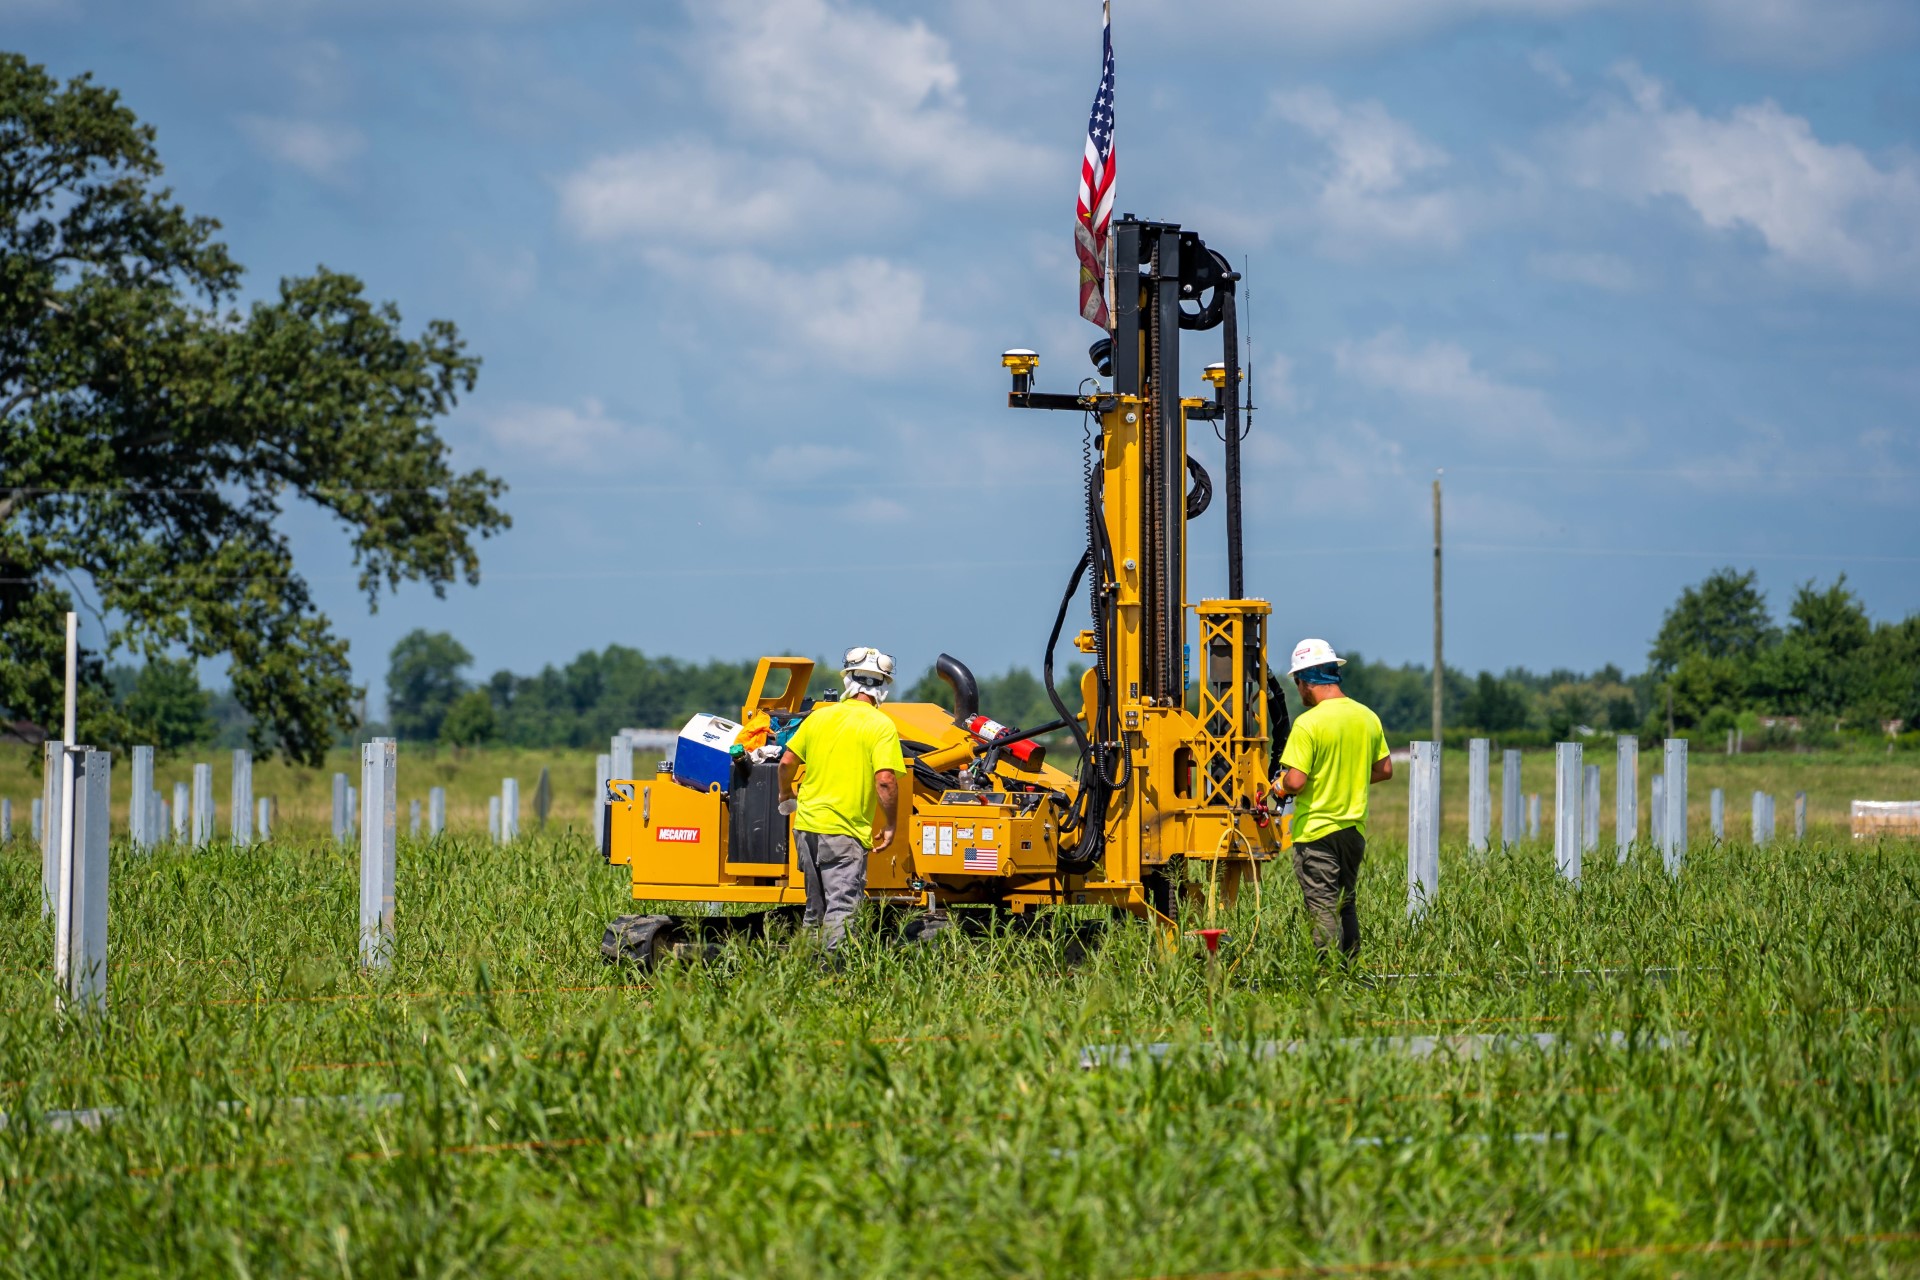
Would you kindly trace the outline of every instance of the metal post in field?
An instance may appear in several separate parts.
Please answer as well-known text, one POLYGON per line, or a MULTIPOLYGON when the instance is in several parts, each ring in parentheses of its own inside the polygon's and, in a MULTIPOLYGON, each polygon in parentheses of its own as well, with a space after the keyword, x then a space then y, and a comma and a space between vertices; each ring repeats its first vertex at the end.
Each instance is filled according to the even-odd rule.
POLYGON ((518 839, 520 832, 518 779, 507 778, 502 781, 501 801, 502 805, 501 834, 503 843, 511 843, 518 839))
POLYGON ((1730 756, 1734 754, 1735 740, 1735 730, 1730 728, 1727 732, 1726 745, 1726 753, 1730 756))
POLYGON ((409 802, 410 807, 409 830, 410 836, 417 839, 422 834, 422 824, 423 818, 421 801, 416 798, 409 802))
POLYGON ((1751 840, 1756 847, 1763 847, 1766 843, 1766 796, 1763 792, 1755 791, 1752 796, 1751 809, 1751 840))
POLYGON ((608 804, 607 785, 612 778, 612 757, 609 753, 596 756, 596 774, 594 800, 589 810, 592 824, 591 834, 597 840, 605 825, 605 816, 608 804))
POLYGON ((215 815, 214 811, 212 771, 210 763, 195 763, 192 773, 192 788, 191 839, 192 847, 196 849, 204 847, 212 841, 214 835, 215 815))
POLYGON ((43 791, 40 823, 37 831, 42 857, 42 918, 54 914, 58 869, 58 851, 60 838, 62 770, 64 766, 66 742, 48 739, 43 745, 43 791))
POLYGON ((1409 778, 1408 917, 1417 917, 1431 904, 1437 892, 1439 810, 1438 763, 1439 746, 1434 742, 1417 741, 1410 743, 1409 778))
POLYGON ((172 831, 172 809, 167 800, 156 797, 159 817, 156 828, 163 833, 168 833, 172 831))
POLYGON ((393 738, 376 738, 362 745, 361 788, 364 800, 360 836, 360 954, 363 968, 386 968, 389 962, 394 934, 396 834, 397 744, 393 738))
POLYGON ((1581 872, 1581 844, 1583 833, 1581 811, 1585 786, 1582 743, 1564 742, 1556 744, 1554 848, 1556 866, 1563 879, 1579 884, 1581 872))
POLYGON ((335 772, 332 781, 332 798, 331 821, 332 836, 336 844, 343 846, 349 842, 349 821, 348 782, 345 773, 335 772))
POLYGON ((430 837, 437 837, 444 832, 446 825, 446 789, 442 786, 437 786, 430 789, 429 796, 428 833, 430 837))
POLYGON ((358 790, 350 783, 346 790, 346 805, 347 827, 350 838, 356 835, 362 811, 358 790))
POLYGON ((1442 532, 1442 499, 1441 472, 1436 471, 1433 487, 1434 554, 1433 575, 1434 644, 1431 698, 1432 737, 1437 749, 1443 746, 1443 696, 1445 672, 1443 655, 1442 532))
POLYGON ((1582 803, 1582 816, 1583 826, 1582 849, 1584 853, 1597 851, 1599 842, 1601 797, 1601 766, 1594 764, 1585 766, 1584 775, 1585 786, 1582 803))
POLYGON ((1651 780, 1649 812, 1650 824, 1650 840, 1656 850, 1664 850, 1663 826, 1666 814, 1665 799, 1665 779, 1663 774, 1655 774, 1651 780))
POLYGON ((616 780, 631 780, 633 776, 633 741, 623 732, 614 736, 610 743, 610 778, 616 780))
POLYGON ((255 825, 256 839, 263 844, 271 839, 271 811, 272 807, 270 798, 262 796, 256 800, 256 814, 255 825))
POLYGON ((1795 842, 1804 842, 1806 835, 1808 804, 1807 793, 1803 790, 1796 793, 1794 808, 1795 842))
POLYGON ((489 834, 491 842, 497 845, 502 842, 502 811, 501 798, 498 794, 489 797, 488 807, 489 823, 489 834))
POLYGON ((0 846, 9 843, 12 838, 12 802, 10 798, 0 798, 0 846))
POLYGON ((185 782, 176 782, 174 786, 172 812, 172 829, 175 843, 181 845, 188 843, 192 810, 189 785, 185 782))
POLYGON ((149 745, 132 747, 132 787, 129 808, 129 832, 132 845, 137 850, 149 850, 157 841, 157 833, 151 828, 152 810, 150 800, 153 790, 153 766, 154 748, 149 745))
POLYGON ((1524 838, 1521 781, 1522 757, 1518 749, 1507 749, 1502 754, 1502 837, 1504 846, 1515 846, 1524 838))
POLYGON ((1490 768, 1491 742, 1484 738, 1471 738, 1469 742, 1469 825, 1468 840, 1469 848, 1476 852, 1485 852, 1490 848, 1491 830, 1491 785, 1490 768))
POLYGON ((254 814, 251 753, 244 749, 235 749, 232 759, 231 800, 231 833, 233 842, 241 847, 253 842, 253 818, 254 814))
POLYGON ((1682 738, 1670 738, 1665 741, 1665 772, 1667 783, 1665 791, 1666 813, 1663 820, 1663 858, 1666 869, 1670 874, 1679 874, 1688 851, 1688 741, 1682 738))
POLYGON ((55 968, 60 1008, 94 1013, 104 1008, 107 970, 107 913, 110 821, 111 757, 107 752, 81 748, 67 750, 65 811, 56 920, 55 968))
POLYGON ((1617 741, 1616 814, 1616 848, 1617 862, 1623 864, 1628 860, 1632 845, 1638 840, 1638 739, 1632 736, 1621 736, 1617 741))
POLYGON ((1536 841, 1539 839, 1541 814, 1541 798, 1539 793, 1531 793, 1528 797, 1528 826, 1529 838, 1536 841))
POLYGON ((1715 787, 1710 790, 1710 822, 1712 837, 1717 841, 1725 839, 1725 816, 1724 793, 1723 788, 1715 787))
POLYGON ((43 813, 43 799, 36 797, 31 800, 30 807, 30 824, 32 841, 37 845, 42 841, 43 813))
POLYGON ((168 828, 168 806, 155 787, 149 792, 148 799, 149 820, 147 829, 156 845, 166 840, 168 828))

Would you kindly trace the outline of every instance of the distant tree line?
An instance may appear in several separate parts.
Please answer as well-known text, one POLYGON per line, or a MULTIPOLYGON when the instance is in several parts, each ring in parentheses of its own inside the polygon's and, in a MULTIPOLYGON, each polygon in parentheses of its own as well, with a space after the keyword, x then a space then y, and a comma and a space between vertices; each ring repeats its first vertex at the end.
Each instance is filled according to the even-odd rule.
MULTIPOLYGON (((1753 574, 1723 568, 1680 593, 1652 642, 1646 671, 1631 676, 1610 665, 1594 672, 1446 671, 1443 697, 1449 739, 1487 733, 1511 745, 1543 744, 1585 733, 1663 735, 1672 730, 1713 738, 1738 727, 1752 746, 1825 745, 1842 738, 1879 739, 1893 722, 1904 722, 1904 742, 1920 742, 1920 617, 1875 625, 1843 576, 1831 584, 1799 586, 1782 623, 1776 623, 1753 574)), ((381 727, 404 740, 457 746, 588 747, 627 727, 676 727, 698 712, 737 713, 756 667, 753 660, 694 663, 614 645, 526 676, 502 670, 483 680, 470 679, 471 653, 448 633, 415 630, 393 647, 387 678, 388 722, 343 726, 343 741, 381 727)), ((251 723, 231 694, 201 690, 192 662, 160 659, 141 668, 115 667, 107 672, 119 713, 146 740, 172 751, 198 745, 245 746, 251 723)), ((1374 709, 1395 737, 1425 736, 1431 722, 1431 670, 1425 665, 1380 663, 1350 651, 1345 688, 1374 709)), ((1027 669, 979 676, 982 710, 1005 723, 1031 727, 1056 718, 1039 678, 1027 669)), ((898 698, 952 705, 949 687, 929 670, 900 688, 898 698)), ((1082 668, 1074 663, 1060 677, 1061 694, 1074 706, 1082 668)), ((813 692, 838 690, 837 672, 822 659, 813 692)))

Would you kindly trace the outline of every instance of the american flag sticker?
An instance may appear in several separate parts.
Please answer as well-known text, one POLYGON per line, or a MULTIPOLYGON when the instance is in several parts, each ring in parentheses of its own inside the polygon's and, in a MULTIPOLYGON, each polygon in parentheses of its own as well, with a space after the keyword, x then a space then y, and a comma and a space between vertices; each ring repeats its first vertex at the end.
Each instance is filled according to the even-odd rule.
POLYGON ((998 850, 969 846, 964 851, 963 870, 973 872, 993 873, 998 871, 998 850))

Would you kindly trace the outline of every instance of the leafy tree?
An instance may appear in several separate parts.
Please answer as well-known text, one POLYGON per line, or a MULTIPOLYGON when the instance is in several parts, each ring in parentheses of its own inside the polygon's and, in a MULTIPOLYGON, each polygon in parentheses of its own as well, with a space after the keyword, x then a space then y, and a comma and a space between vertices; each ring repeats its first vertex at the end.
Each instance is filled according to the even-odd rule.
POLYGON ((493 741, 497 734, 497 724, 493 701, 485 689, 468 690, 452 702, 440 725, 439 737, 441 741, 455 747, 480 745, 493 741))
POLYGON ((1726 567, 1712 573, 1696 587, 1688 587, 1667 614, 1648 656, 1655 674, 1670 675, 1687 656, 1696 654, 1711 658, 1750 657, 1772 642, 1776 636, 1763 594, 1758 590, 1754 571, 1742 574, 1726 567))
POLYGON ((157 658, 149 661, 137 676, 123 708, 132 729, 165 753, 210 741, 214 732, 211 696, 200 688, 195 666, 191 661, 157 658))
POLYGON ((1846 586, 1846 575, 1842 572, 1831 587, 1821 590, 1811 581, 1799 586, 1791 608, 1787 638, 1802 640, 1830 659, 1850 658, 1868 644, 1874 628, 1859 597, 1846 586))
POLYGON ((1497 678, 1490 672, 1482 671, 1477 677, 1470 691, 1461 699, 1460 716, 1464 725, 1494 733, 1499 733, 1524 728, 1530 719, 1530 701, 1526 689, 1512 682, 1497 678))
POLYGON ((431 741, 439 737, 441 725, 454 701, 468 688, 460 672, 473 661, 470 653, 449 634, 416 629, 402 638, 392 650, 387 678, 389 723, 396 737, 407 740, 431 741))
MULTIPOLYGON (((344 525, 369 605, 403 581, 426 581, 438 595, 456 578, 478 581, 475 541, 505 528, 500 481, 481 472, 455 473, 433 425, 474 382, 478 366, 450 322, 432 321, 416 338, 405 335, 395 306, 368 302, 357 279, 325 269, 280 282, 276 295, 240 310, 241 270, 216 238, 217 223, 181 209, 163 186, 154 135, 113 92, 82 76, 63 85, 18 54, 0 54, 0 556, 0 709, 50 723, 59 709, 63 612, 74 605, 63 583, 91 580, 98 616, 112 620, 106 648, 227 658, 234 697, 253 718, 253 745, 315 764, 355 700, 345 644, 313 604, 278 521, 289 499, 311 503, 344 525)), ((112 725, 98 655, 86 657, 81 737, 103 742, 112 725)))

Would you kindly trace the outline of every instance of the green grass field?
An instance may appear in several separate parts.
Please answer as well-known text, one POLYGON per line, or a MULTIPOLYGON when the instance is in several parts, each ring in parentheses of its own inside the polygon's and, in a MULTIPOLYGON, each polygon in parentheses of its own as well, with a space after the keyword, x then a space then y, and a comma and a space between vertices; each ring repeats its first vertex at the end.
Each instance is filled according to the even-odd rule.
MULTIPOLYGON (((1694 759, 1694 852, 1677 883, 1643 850, 1626 866, 1593 856, 1578 892, 1558 882, 1541 846, 1480 859, 1448 840, 1439 904, 1417 924, 1405 919, 1404 789, 1386 787, 1363 880, 1364 983, 1318 971, 1286 866, 1232 912, 1219 966, 1125 924, 1076 966, 1045 932, 897 947, 868 930, 842 973, 825 977, 805 947, 738 946, 715 963, 637 975, 599 963, 602 924, 633 906, 623 879, 564 826, 584 812, 592 757, 554 755, 555 828, 504 849, 474 837, 499 775, 513 772, 530 794, 542 756, 428 760, 402 753, 402 800, 450 786, 454 832, 438 842, 400 841, 396 962, 377 977, 356 967, 356 863, 321 837, 327 775, 258 770, 259 790, 283 800, 282 834, 268 847, 113 854, 110 1010, 100 1020, 55 1016, 35 849, 18 839, 0 855, 0 1274, 1079 1275, 1450 1273, 1514 1275, 1917 1275, 1920 1258, 1920 847, 1854 844, 1842 834, 1846 799, 1920 794, 1911 770, 1840 758, 1694 759), (1779 791, 1784 829, 1793 789, 1809 790, 1816 822, 1806 845, 1762 850, 1704 839, 1706 788, 1779 791)), ((0 789, 19 803, 38 789, 26 773, 3 774, 0 789)), ((1551 795, 1548 757, 1538 752, 1527 787, 1551 795)), ((1464 792, 1465 764, 1448 759, 1449 791, 1464 792)))

